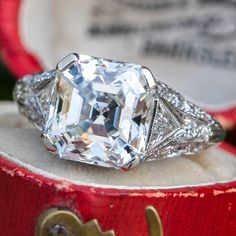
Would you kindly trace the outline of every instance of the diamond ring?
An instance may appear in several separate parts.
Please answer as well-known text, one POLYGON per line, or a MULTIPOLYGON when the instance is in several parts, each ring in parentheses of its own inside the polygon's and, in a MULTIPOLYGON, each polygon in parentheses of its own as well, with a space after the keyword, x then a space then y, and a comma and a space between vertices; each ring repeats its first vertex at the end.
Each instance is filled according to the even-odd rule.
POLYGON ((48 150, 61 158, 100 166, 117 168, 126 171, 131 169, 144 160, 155 160, 170 157, 195 154, 205 149, 211 145, 224 139, 224 132, 220 124, 207 113, 187 100, 181 95, 162 82, 156 79, 148 68, 139 65, 73 53, 67 56, 58 63, 56 69, 38 74, 26 76, 17 82, 14 92, 14 96, 20 110, 42 133, 42 138, 48 150))

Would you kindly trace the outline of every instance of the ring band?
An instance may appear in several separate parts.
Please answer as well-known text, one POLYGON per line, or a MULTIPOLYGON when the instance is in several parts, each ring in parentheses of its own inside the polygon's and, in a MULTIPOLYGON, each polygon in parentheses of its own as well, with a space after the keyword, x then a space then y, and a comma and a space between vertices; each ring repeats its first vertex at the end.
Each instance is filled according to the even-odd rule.
POLYGON ((28 118, 42 133, 42 138, 48 150, 61 158, 100 166, 117 168, 126 171, 132 169, 144 160, 154 160, 169 157, 195 154, 224 139, 225 134, 220 124, 207 113, 162 82, 156 79, 148 68, 139 65, 72 53, 67 56, 59 62, 56 69, 38 74, 26 76, 17 82, 14 91, 14 97, 18 105, 20 112, 28 118))

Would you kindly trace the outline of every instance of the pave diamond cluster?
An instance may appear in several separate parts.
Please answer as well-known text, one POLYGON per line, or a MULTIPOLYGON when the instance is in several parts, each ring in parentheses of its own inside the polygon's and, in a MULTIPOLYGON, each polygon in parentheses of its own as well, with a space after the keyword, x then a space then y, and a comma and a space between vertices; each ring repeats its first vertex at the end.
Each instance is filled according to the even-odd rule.
POLYGON ((139 65, 121 62, 78 54, 70 54, 60 62, 55 70, 31 76, 26 76, 18 82, 15 88, 15 98, 18 103, 20 111, 42 132, 42 137, 49 151, 54 153, 62 158, 91 164, 128 170, 137 165, 140 161, 145 159, 149 160, 186 154, 192 154, 204 149, 211 144, 223 139, 223 132, 221 126, 209 115, 196 106, 186 100, 179 94, 160 81, 156 80, 149 70, 139 65))

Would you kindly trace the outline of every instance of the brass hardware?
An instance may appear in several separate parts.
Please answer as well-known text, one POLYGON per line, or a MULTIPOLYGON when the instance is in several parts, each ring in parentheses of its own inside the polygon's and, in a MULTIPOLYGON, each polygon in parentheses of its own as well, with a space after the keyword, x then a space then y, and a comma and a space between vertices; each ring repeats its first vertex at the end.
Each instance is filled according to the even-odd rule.
POLYGON ((66 209, 50 208, 41 214, 37 223, 36 228, 35 236, 115 236, 115 235, 114 231, 101 232, 98 222, 95 220, 90 221, 87 223, 83 224, 76 214, 66 209))
POLYGON ((147 206, 145 212, 146 217, 149 229, 150 236, 163 236, 163 230, 161 220, 159 215, 156 210, 153 206, 147 206))
MULTIPOLYGON (((36 227, 35 236, 116 236, 113 230, 105 232, 101 232, 99 225, 96 219, 92 220, 87 223, 83 224, 76 214, 66 209, 50 208, 43 212, 38 219, 36 227)), ((147 206, 145 212, 146 217, 149 229, 150 236, 163 236, 163 230, 161 222, 159 215, 156 210, 153 206, 147 206)))

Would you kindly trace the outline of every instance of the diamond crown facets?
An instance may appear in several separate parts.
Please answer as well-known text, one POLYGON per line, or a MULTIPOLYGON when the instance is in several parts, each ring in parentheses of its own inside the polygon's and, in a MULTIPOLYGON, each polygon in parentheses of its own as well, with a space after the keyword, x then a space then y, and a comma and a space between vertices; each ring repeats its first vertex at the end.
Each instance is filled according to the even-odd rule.
MULTIPOLYGON (((55 85, 56 89, 49 110, 49 115, 45 127, 44 134, 48 135, 56 148, 58 155, 63 158, 99 165, 119 167, 129 166, 138 161, 144 158, 153 113, 154 105, 153 95, 154 91, 152 88, 146 89, 147 83, 142 72, 142 67, 139 65, 114 61, 83 55, 79 55, 79 59, 71 62, 67 66, 63 66, 63 62, 60 62, 61 70, 56 74, 55 85)), ((68 57, 65 63, 68 64, 68 57)))

